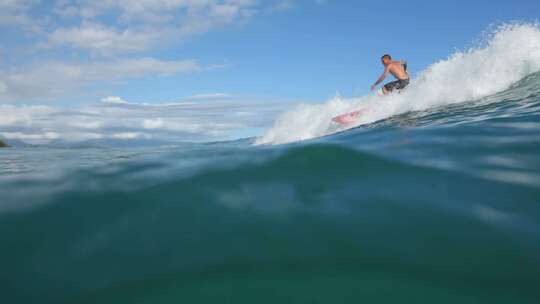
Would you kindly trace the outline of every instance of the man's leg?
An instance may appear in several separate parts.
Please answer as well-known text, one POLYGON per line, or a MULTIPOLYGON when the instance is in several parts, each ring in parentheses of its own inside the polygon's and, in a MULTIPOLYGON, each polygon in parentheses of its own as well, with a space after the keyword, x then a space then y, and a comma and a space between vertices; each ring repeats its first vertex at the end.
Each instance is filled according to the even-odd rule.
POLYGON ((396 87, 399 83, 399 81, 392 81, 394 82, 387 83, 387 84, 383 86, 383 94, 386 95, 390 94, 396 87))

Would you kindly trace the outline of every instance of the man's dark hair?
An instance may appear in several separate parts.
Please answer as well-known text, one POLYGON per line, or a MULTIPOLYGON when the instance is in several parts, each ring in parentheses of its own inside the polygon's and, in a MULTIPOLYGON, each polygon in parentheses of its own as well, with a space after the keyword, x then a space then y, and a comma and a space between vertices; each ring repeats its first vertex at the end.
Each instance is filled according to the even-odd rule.
POLYGON ((392 60, 391 56, 388 54, 386 54, 382 56, 381 59, 382 60, 386 59, 391 60, 392 60))

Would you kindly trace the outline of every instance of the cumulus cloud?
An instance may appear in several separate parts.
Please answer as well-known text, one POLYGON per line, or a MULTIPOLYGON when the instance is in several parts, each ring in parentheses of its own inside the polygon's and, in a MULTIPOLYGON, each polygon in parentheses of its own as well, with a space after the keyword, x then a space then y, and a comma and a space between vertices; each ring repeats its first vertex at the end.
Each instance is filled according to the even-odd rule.
POLYGON ((86 50, 94 54, 109 56, 125 53, 141 52, 173 42, 182 41, 185 37, 245 21, 257 11, 258 2, 250 0, 207 0, 203 1, 183 0, 163 0, 159 1, 139 0, 105 0, 101 1, 84 1, 72 3, 65 1, 57 2, 54 10, 58 16, 78 20, 79 25, 68 27, 58 27, 48 35, 46 46, 68 46, 78 49, 86 50), (107 25, 103 18, 111 15, 115 18, 107 18, 107 25))
POLYGON ((17 126, 20 128, 31 127, 33 123, 51 115, 54 114, 55 110, 48 106, 26 106, 4 105, 0 104, 0 128, 3 128, 13 126, 17 126))
POLYGON ((43 143, 52 140, 57 139, 60 137, 58 133, 52 132, 34 133, 12 132, 0 132, 0 135, 6 138, 11 139, 15 139, 27 142, 34 143, 43 143))
POLYGON ((63 96, 68 95, 87 85, 101 81, 119 80, 129 78, 135 78, 149 75, 158 76, 169 76, 182 73, 191 73, 214 68, 201 66, 194 60, 164 61, 153 58, 137 58, 135 59, 120 59, 82 63, 46 62, 30 66, 11 68, 0 72, 0 101, 9 102, 20 100, 29 100, 37 98, 44 99, 51 97, 63 96))
POLYGON ((39 97, 43 103, 59 97, 73 97, 72 92, 90 92, 84 88, 99 84, 127 83, 130 78, 149 76, 164 76, 205 71, 226 67, 219 62, 205 67, 190 59, 173 61, 154 58, 153 53, 156 49, 179 44, 187 37, 226 27, 244 24, 257 14, 274 5, 287 6, 290 0, 275 0, 269 1, 247 0, 70 0, 42 1, 38 0, 0 0, 0 28, 31 30, 34 34, 23 41, 13 42, 13 46, 6 43, 1 50, 13 48, 9 53, 13 58, 0 61, 0 102, 30 102, 39 97))
POLYGON ((152 139, 164 141, 186 141, 219 140, 234 138, 239 134, 258 135, 264 129, 270 126, 277 114, 284 110, 289 105, 265 100, 256 100, 224 94, 205 94, 210 97, 204 100, 201 94, 196 101, 188 99, 169 103, 150 103, 130 102, 116 96, 104 97, 101 102, 78 108, 69 107, 0 105, 0 117, 8 119, 0 119, 0 137, 22 140, 31 143, 42 143, 53 140, 80 141, 104 139, 129 140, 152 139))
POLYGON ((12 58, 1 58, 0 69, 0 137, 36 142, 59 140, 79 141, 111 138, 129 140, 145 139, 180 140, 223 139, 234 137, 235 131, 249 134, 270 125, 277 114, 285 105, 248 99, 221 93, 195 95, 176 102, 161 104, 131 102, 115 96, 109 96, 92 105, 64 107, 47 105, 29 106, 23 103, 47 103, 73 96, 75 101, 86 94, 95 94, 95 88, 128 82, 132 79, 149 76, 160 77, 203 72, 226 67, 219 63, 202 64, 193 59, 177 60, 164 60, 156 57, 154 51, 174 45, 180 46, 189 37, 224 28, 244 25, 260 13, 289 9, 295 4, 290 0, 96 0, 0 0, 0 29, 25 32, 24 38, 5 42, 1 47, 2 55, 9 53, 12 58))
POLYGON ((112 55, 120 53, 138 52, 148 50, 153 44, 153 42, 157 41, 162 33, 147 30, 141 31, 135 31, 128 29, 120 30, 100 24, 90 23, 86 23, 80 26, 69 28, 58 28, 48 35, 48 46, 69 46, 78 49, 89 50, 95 53, 103 55, 112 55))

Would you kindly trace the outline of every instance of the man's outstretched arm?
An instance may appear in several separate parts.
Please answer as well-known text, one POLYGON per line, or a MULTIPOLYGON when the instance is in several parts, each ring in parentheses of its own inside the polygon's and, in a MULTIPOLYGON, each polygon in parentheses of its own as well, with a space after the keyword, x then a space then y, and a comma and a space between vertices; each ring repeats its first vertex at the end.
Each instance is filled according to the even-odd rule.
POLYGON ((388 68, 385 68, 385 69, 383 73, 375 83, 375 84, 372 85, 371 90, 374 90, 378 84, 379 85, 387 76, 389 71, 388 72, 388 68))

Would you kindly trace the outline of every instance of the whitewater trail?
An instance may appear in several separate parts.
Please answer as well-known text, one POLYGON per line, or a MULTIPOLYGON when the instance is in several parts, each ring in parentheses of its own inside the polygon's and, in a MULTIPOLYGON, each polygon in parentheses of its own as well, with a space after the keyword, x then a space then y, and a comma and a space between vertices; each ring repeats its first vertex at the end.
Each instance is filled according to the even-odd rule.
POLYGON ((256 144, 281 144, 321 137, 344 129, 333 126, 331 119, 338 115, 357 110, 363 111, 356 124, 347 127, 350 128, 384 119, 411 111, 420 111, 435 107, 475 100, 503 91, 528 75, 540 71, 540 28, 538 24, 513 24, 500 26, 487 40, 484 47, 475 48, 462 52, 456 52, 447 59, 433 64, 423 71, 418 76, 404 92, 385 97, 374 94, 356 98, 347 98, 336 97, 323 104, 303 104, 281 115, 272 127, 261 137, 256 140, 256 144))

